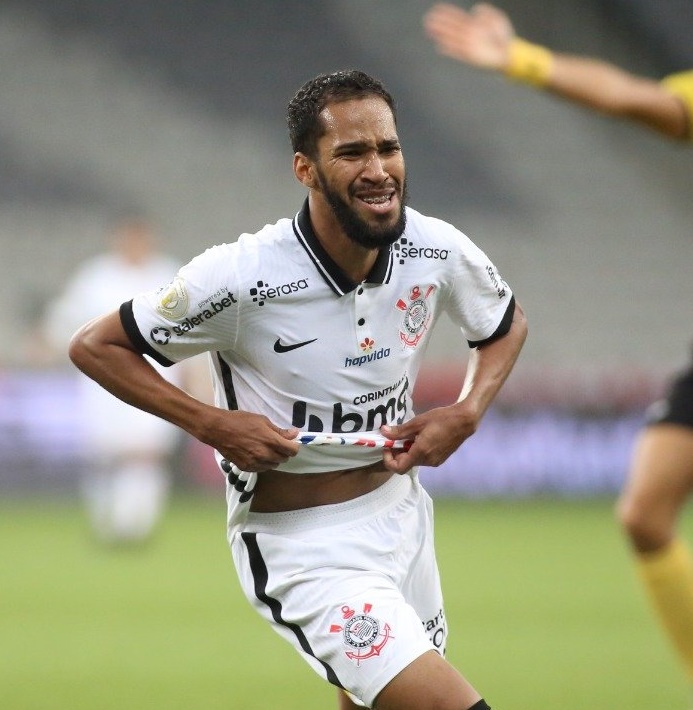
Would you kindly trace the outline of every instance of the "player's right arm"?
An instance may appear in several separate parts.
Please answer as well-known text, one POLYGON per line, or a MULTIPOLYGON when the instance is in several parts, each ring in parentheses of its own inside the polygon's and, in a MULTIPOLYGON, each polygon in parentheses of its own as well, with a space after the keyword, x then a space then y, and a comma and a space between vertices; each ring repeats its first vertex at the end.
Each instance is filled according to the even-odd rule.
POLYGON ((70 359, 85 374, 118 398, 130 405, 162 418, 178 426, 202 442, 211 446, 244 471, 262 471, 272 469, 297 453, 299 446, 293 439, 298 431, 280 429, 263 416, 249 412, 224 410, 197 400, 162 377, 133 345, 122 324, 120 314, 116 311, 88 322, 73 335, 69 348, 70 359))
POLYGON ((671 138, 690 139, 693 110, 693 71, 666 78, 663 82, 629 73, 610 63, 596 58, 564 54, 528 42, 516 36, 512 23, 504 12, 487 3, 479 3, 468 12, 450 3, 440 3, 433 6, 424 17, 425 29, 440 53, 477 67, 501 72, 510 78, 547 90, 561 97, 602 113, 635 121, 671 138))

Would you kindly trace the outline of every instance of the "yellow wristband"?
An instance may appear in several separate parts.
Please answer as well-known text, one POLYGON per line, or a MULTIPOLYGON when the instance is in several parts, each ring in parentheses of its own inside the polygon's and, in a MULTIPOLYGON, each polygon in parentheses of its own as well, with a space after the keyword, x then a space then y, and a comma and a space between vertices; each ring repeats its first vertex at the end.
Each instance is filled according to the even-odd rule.
POLYGON ((671 93, 679 98, 683 104, 687 113, 688 125, 688 138, 693 140, 693 70, 689 70, 670 75, 661 80, 661 84, 671 93))
POLYGON ((510 42, 509 53, 509 62, 505 72, 507 77, 541 88, 547 84, 552 66, 552 53, 547 48, 533 44, 519 38, 515 38, 510 42))

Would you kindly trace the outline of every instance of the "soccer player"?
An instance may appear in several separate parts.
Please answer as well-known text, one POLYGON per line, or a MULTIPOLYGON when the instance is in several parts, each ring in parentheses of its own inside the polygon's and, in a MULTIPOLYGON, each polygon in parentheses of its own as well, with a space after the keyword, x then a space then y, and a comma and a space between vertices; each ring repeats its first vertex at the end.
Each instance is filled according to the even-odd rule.
MULTIPOLYGON (((170 484, 170 459, 181 432, 167 422, 119 402, 88 378, 80 377, 78 385, 84 425, 83 438, 86 466, 81 489, 91 528, 99 542, 116 545, 141 543, 149 539, 155 531, 164 511, 170 484)), ((63 357, 72 334, 81 324, 113 308, 134 293, 152 288, 174 275, 181 263, 160 251, 154 229, 144 216, 133 215, 118 221, 111 233, 107 250, 79 265, 55 299, 50 302, 43 319, 42 334, 48 352, 40 353, 41 357, 50 359, 59 353, 63 357)), ((167 370, 156 365, 179 385, 183 383, 183 370, 181 366, 167 370)))
POLYGON ((239 579, 251 604, 320 676, 337 687, 341 710, 365 706, 385 710, 487 710, 480 693, 444 658, 447 627, 433 542, 431 501, 416 476, 419 465, 440 465, 472 434, 513 367, 526 336, 526 319, 513 293, 485 253, 451 225, 406 207, 406 173, 392 96, 379 81, 357 70, 316 76, 299 89, 287 108, 295 178, 307 189, 307 199, 293 219, 286 218, 231 243, 211 247, 182 268, 169 286, 133 298, 115 311, 85 325, 73 337, 69 354, 77 366, 121 399, 174 423, 213 448, 227 480, 228 537, 239 579), (457 402, 414 416, 411 395, 432 327, 443 310, 456 322, 469 346, 468 370, 457 402), (165 366, 202 352, 211 354, 217 406, 204 405, 163 379, 142 357, 147 354, 165 366), (300 430, 414 441, 410 448, 301 446, 297 438, 300 430))
MULTIPOLYGON (((454 5, 445 3, 434 5, 424 16, 425 29, 441 53, 474 66, 503 73, 508 77, 609 115, 624 119, 630 119, 673 139, 692 140, 693 71, 686 71, 657 80, 635 75, 601 59, 563 54, 528 42, 516 36, 511 21, 505 13, 490 4, 477 4, 468 12, 454 5)), ((651 407, 647 424, 636 443, 628 478, 618 502, 617 513, 633 548, 641 578, 660 620, 684 664, 689 678, 693 683, 693 562, 688 547, 677 531, 677 521, 693 486, 693 361, 688 369, 674 377, 666 398, 651 407)))

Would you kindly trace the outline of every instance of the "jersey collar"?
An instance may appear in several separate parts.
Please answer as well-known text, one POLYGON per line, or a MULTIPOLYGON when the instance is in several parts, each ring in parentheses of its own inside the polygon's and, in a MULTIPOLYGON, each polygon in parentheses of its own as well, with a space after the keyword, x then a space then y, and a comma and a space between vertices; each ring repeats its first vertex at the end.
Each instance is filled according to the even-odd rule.
MULTIPOLYGON (((359 284, 352 281, 340 268, 328 254, 318 240, 311 225, 308 202, 307 197, 302 207, 293 220, 293 230, 299 242, 303 247, 325 281, 334 292, 341 296, 354 290, 359 284)), ((393 264, 392 246, 380 250, 373 266, 364 282, 376 284, 388 283, 392 272, 393 264)))

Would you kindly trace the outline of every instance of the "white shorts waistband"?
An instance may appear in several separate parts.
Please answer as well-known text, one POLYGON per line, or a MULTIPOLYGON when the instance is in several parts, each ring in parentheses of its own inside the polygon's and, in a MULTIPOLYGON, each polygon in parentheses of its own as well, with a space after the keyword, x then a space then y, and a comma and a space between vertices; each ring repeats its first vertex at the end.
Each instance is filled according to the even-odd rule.
POLYGON ((277 534, 285 534, 318 528, 322 529, 347 523, 354 523, 385 511, 404 500, 412 489, 419 484, 415 476, 404 474, 395 474, 377 489, 365 495, 340 503, 274 513, 249 512, 243 530, 250 532, 261 532, 277 534))

